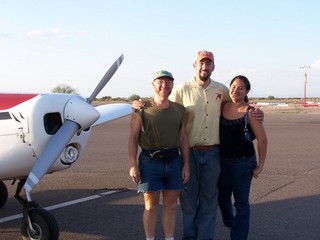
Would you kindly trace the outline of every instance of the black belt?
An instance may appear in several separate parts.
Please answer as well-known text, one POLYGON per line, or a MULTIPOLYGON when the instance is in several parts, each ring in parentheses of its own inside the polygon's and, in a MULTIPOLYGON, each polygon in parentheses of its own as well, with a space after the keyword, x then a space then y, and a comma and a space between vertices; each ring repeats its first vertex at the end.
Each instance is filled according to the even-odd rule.
POLYGON ((142 149, 142 153, 143 153, 149 157, 154 160, 166 161, 167 160, 172 160, 176 158, 180 155, 179 150, 178 148, 163 148, 161 149, 151 149, 153 150, 142 149))

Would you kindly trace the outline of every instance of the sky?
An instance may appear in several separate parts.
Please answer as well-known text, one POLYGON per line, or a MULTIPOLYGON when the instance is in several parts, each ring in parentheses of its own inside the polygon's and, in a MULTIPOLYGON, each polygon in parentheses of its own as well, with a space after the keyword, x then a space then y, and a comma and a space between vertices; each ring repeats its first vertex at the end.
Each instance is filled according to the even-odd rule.
POLYGON ((304 75, 307 74, 306 97, 320 98, 320 1, 316 0, 231 0, 227 1, 209 0, 163 0, 159 1, 147 0, 32 0, 0 0, 0 69, 1 93, 47 93, 60 84, 68 84, 84 97, 88 97, 112 64, 120 55, 124 54, 124 61, 110 81, 97 97, 127 97, 137 94, 142 97, 153 97, 152 78, 156 71, 164 69, 172 72, 176 85, 192 79, 195 73, 193 66, 195 55, 200 50, 213 51, 215 58, 215 68, 211 78, 228 86, 233 77, 240 74, 248 77, 251 83, 251 91, 248 97, 304 97, 304 75))

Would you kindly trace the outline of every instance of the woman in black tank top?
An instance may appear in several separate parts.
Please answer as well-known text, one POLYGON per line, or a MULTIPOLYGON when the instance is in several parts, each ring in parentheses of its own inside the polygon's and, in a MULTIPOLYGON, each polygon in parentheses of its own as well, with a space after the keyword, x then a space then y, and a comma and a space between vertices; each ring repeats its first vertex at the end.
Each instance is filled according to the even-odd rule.
POLYGON ((239 75, 232 79, 229 93, 231 101, 225 103, 222 107, 220 122, 220 135, 221 173, 219 183, 219 205, 225 226, 231 230, 230 235, 231 239, 243 240, 248 239, 250 215, 249 196, 252 177, 257 178, 262 171, 266 157, 267 149, 267 137, 262 123, 251 116, 254 109, 248 103, 248 99, 247 95, 250 89, 250 82, 246 77, 239 75), (256 138, 257 142, 257 155, 259 160, 257 165, 256 155, 253 142, 246 140, 244 136, 245 116, 248 110, 248 124, 247 122, 248 131, 252 131, 256 138), (236 215, 233 212, 231 196, 233 194, 235 200, 234 205, 236 209, 236 215))

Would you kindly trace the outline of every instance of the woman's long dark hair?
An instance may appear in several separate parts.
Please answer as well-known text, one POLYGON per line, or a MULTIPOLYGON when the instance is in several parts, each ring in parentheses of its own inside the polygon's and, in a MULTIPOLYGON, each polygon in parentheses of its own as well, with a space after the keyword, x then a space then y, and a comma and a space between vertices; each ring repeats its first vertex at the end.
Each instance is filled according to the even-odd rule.
MULTIPOLYGON (((242 75, 238 75, 236 76, 231 80, 230 85, 231 86, 236 79, 241 79, 239 80, 243 81, 244 84, 247 91, 250 91, 251 87, 250 80, 249 82, 248 78, 242 75)), ((247 94, 244 98, 244 100, 247 104, 249 101, 247 94)))

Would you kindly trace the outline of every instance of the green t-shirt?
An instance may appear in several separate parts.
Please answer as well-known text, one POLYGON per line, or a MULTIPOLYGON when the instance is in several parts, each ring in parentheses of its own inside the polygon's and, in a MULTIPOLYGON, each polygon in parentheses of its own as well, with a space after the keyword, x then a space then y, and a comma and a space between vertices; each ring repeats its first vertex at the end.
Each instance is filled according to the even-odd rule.
POLYGON ((164 109, 160 109, 153 105, 151 101, 147 101, 144 108, 138 112, 142 118, 143 126, 140 135, 139 144, 142 149, 148 149, 171 148, 175 148, 179 147, 179 133, 183 122, 185 111, 185 107, 177 103, 170 101, 168 108, 164 109))

